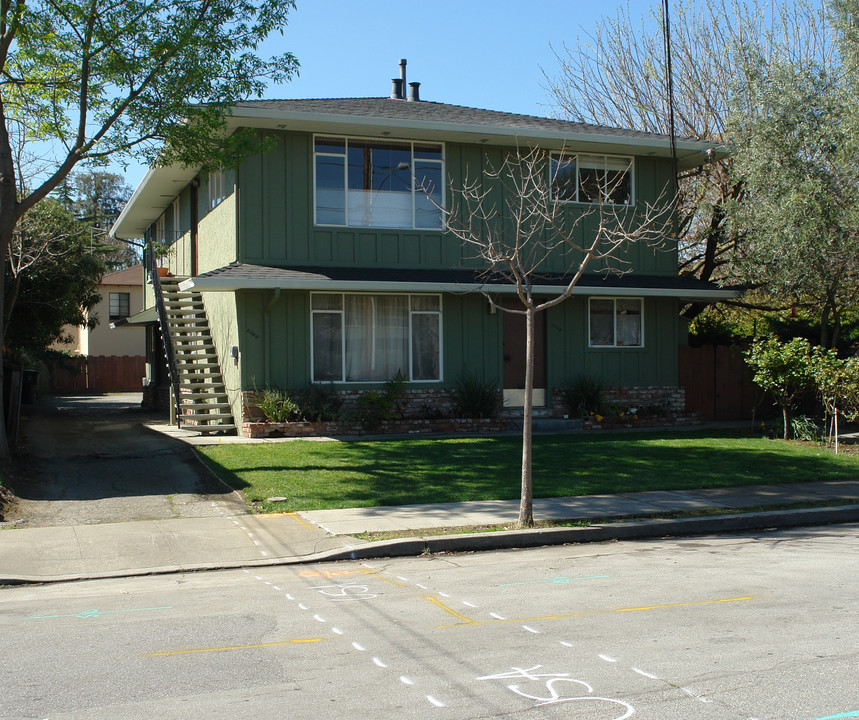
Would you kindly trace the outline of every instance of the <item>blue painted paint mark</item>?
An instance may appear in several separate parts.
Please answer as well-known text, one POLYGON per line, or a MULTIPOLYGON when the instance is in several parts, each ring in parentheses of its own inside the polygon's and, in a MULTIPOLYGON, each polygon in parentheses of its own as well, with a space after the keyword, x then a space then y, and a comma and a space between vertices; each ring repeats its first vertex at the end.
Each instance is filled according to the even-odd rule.
POLYGON ((74 617, 83 619, 98 618, 104 615, 111 614, 172 609, 173 606, 160 606, 162 607, 138 608, 122 610, 115 610, 101 611, 97 609, 86 610, 79 613, 69 614, 62 614, 43 616, 35 616, 18 619, 27 620, 56 619, 66 617, 74 617))
POLYGON ((547 577, 543 580, 519 582, 515 583, 504 583, 499 586, 512 586, 528 584, 550 583, 555 584, 564 584, 575 581, 584 580, 608 578, 608 575, 600 575, 596 576, 591 576, 574 578, 558 577, 547 577))
POLYGON ((815 720, 835 720, 839 718, 848 718, 859 717, 859 710, 850 712, 833 715, 818 718, 815 720))

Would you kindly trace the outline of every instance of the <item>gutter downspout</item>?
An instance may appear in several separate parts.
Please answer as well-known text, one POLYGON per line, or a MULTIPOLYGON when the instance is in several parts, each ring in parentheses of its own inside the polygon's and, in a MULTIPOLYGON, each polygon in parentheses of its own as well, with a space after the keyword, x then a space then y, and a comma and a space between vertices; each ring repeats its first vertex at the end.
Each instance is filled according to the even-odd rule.
POLYGON ((279 287, 274 289, 273 294, 264 311, 264 376, 266 387, 270 387, 270 347, 271 343, 270 334, 270 311, 280 298, 281 294, 281 290, 279 287))

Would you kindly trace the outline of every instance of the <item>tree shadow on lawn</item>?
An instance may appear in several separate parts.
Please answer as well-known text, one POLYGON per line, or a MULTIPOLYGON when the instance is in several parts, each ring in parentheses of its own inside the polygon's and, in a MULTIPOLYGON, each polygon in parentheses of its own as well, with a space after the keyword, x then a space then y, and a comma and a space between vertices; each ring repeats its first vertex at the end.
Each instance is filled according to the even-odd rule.
MULTIPOLYGON (((519 498, 521 480, 521 441, 517 438, 468 438, 449 440, 382 441, 346 443, 321 449, 315 442, 293 447, 287 463, 280 453, 271 453, 271 465, 223 468, 220 474, 229 482, 253 486, 245 493, 251 501, 277 495, 287 497, 290 509, 373 506, 519 498)), ((759 438, 678 433, 653 436, 632 435, 592 436, 540 436, 534 440, 534 497, 556 497, 661 490, 672 490, 831 480, 859 477, 859 461, 836 456, 822 448, 805 448, 759 438)))

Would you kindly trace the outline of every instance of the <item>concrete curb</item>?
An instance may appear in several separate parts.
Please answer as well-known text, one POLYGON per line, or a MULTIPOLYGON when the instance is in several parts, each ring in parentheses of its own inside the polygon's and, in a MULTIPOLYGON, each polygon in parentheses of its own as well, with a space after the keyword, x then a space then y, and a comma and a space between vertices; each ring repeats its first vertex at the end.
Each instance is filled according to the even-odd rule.
POLYGON ((580 527, 547 528, 396 539, 325 551, 304 556, 258 559, 240 562, 187 564, 46 577, 22 576, 0 578, 0 585, 38 584, 159 575, 256 567, 267 567, 298 564, 413 556, 446 552, 470 552, 637 539, 686 536, 859 522, 859 504, 841 506, 760 512, 682 519, 657 519, 610 523, 580 527))
POLYGON ((721 532, 730 532, 859 522, 859 505, 747 513, 683 519, 652 519, 577 527, 545 528, 399 539, 376 542, 347 551, 333 550, 311 560, 348 560, 417 555, 425 553, 462 552, 525 548, 555 545, 674 536, 700 535, 721 532))

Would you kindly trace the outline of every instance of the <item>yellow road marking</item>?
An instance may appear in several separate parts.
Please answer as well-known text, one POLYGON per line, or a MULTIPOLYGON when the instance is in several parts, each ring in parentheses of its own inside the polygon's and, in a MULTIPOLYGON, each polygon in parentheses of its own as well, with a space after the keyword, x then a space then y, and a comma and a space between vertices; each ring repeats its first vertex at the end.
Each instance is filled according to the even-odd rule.
POLYGON ((301 639, 278 642, 241 646, 234 646, 211 648, 205 648, 174 651, 169 651, 147 654, 142 657, 159 657, 186 654, 209 652, 215 652, 261 648, 295 644, 312 643, 322 641, 322 638, 312 638, 308 639, 301 639))
POLYGON ((471 620, 466 618, 467 623, 458 623, 447 625, 439 625, 436 629, 443 629, 455 627, 461 627, 465 624, 477 626, 492 625, 508 623, 523 623, 542 620, 549 620, 579 617, 586 613, 570 614, 525 618, 515 618, 502 620, 482 621, 471 620))
MULTIPOLYGON (((446 625, 438 625, 436 629, 445 629, 455 627, 461 627, 465 625, 476 626, 492 625, 508 623, 523 623, 544 620, 566 619, 588 615, 600 614, 599 611, 536 617, 526 618, 513 618, 501 620, 479 621, 461 615, 433 597, 427 596, 426 599, 433 603, 455 617, 459 618, 463 622, 446 625)), ((688 606, 733 602, 751 600, 753 596, 726 598, 713 600, 679 603, 629 608, 616 609, 609 612, 629 612, 688 606)))
POLYGON ((304 521, 295 513, 290 512, 285 514, 292 518, 305 527, 311 529, 316 529, 314 526, 304 521))
POLYGON ((483 624, 458 613, 437 599, 430 596, 426 596, 425 599, 433 603, 455 617, 460 619, 469 624, 483 624))
POLYGON ((753 596, 747 596, 745 597, 727 598, 714 600, 690 602, 670 604, 649 606, 630 608, 617 609, 613 612, 625 612, 642 611, 666 608, 710 604, 751 600, 753 596))
POLYGON ((365 571, 366 572, 377 578, 393 585, 399 588, 403 588, 408 586, 396 582, 375 572, 365 571))

